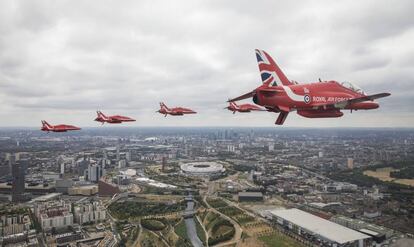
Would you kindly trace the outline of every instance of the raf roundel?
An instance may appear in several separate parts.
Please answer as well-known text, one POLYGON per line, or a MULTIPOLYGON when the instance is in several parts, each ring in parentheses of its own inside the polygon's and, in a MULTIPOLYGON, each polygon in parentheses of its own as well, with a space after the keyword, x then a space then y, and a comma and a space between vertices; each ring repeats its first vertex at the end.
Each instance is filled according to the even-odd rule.
POLYGON ((309 104, 311 100, 310 96, 307 94, 305 94, 304 97, 304 102, 307 104, 309 104))

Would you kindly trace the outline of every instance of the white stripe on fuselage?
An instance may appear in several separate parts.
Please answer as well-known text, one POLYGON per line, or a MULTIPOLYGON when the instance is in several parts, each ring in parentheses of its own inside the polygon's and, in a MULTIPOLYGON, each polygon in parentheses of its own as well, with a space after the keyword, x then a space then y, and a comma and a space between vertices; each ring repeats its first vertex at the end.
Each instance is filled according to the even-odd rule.
POLYGON ((295 94, 289 86, 280 85, 282 86, 282 87, 285 91, 288 97, 294 101, 300 102, 304 102, 304 96, 302 95, 295 94))

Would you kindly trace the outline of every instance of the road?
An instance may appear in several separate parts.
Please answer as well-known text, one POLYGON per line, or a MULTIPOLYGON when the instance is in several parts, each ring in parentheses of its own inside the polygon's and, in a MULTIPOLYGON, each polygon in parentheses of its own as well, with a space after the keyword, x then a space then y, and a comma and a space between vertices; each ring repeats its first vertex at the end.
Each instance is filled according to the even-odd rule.
POLYGON ((139 226, 139 232, 137 237, 132 245, 132 247, 141 247, 141 244, 142 232, 143 229, 141 224, 139 222, 137 226, 138 228, 139 226))
POLYGON ((196 216, 195 219, 195 221, 196 219, 202 228, 204 232, 206 241, 206 247, 209 247, 208 242, 208 240, 209 236, 207 231, 203 225, 203 223, 201 219, 200 220, 199 216, 196 216))

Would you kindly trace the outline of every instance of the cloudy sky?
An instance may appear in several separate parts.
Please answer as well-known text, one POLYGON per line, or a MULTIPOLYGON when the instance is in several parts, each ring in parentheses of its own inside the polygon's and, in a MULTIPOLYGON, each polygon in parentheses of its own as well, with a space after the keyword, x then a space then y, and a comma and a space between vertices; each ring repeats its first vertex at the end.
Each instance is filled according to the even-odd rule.
POLYGON ((291 112, 284 126, 326 127, 414 127, 414 1, 252 1, 248 0, 186 1, 101 1, 22 1, 5 0, 0 3, 0 126, 39 126, 41 118, 53 123, 65 123, 83 126, 100 126, 93 121, 97 108, 109 114, 120 114, 135 117, 138 121, 128 126, 273 126, 277 115, 266 112, 234 115, 224 109, 227 99, 247 92, 261 84, 254 53, 255 48, 266 50, 273 56, 288 78, 302 83, 316 81, 319 77, 325 80, 352 81, 369 93, 390 92, 393 96, 379 100, 382 106, 378 110, 349 113, 339 119, 305 119, 291 112), (161 100, 170 106, 186 106, 194 108, 199 114, 192 116, 166 118, 155 113, 161 100))

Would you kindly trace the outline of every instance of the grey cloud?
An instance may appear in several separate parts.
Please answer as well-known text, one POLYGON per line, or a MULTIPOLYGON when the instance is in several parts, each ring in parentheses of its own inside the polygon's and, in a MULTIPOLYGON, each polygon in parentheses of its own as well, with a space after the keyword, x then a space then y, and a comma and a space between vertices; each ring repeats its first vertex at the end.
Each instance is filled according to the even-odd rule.
MULTIPOLYGON (((381 101, 381 108, 372 114, 381 119, 374 126, 393 125, 390 119, 403 118, 407 125, 414 124, 414 115, 411 108, 414 92, 412 85, 414 64, 412 38, 414 34, 414 19, 410 12, 413 6, 412 1, 396 1, 391 8, 389 1, 337 2, 269 1, 183 1, 45 1, 32 2, 20 1, 4 1, 0 3, 0 117, 5 120, 1 125, 18 125, 22 120, 29 125, 38 125, 38 119, 52 115, 63 121, 73 122, 75 112, 80 124, 91 125, 90 116, 97 108, 111 112, 120 111, 140 117, 137 125, 245 125, 272 126, 276 115, 268 113, 234 116, 223 110, 227 99, 247 92, 258 86, 260 79, 254 55, 254 48, 264 49, 274 57, 290 79, 305 82, 317 81, 317 78, 355 81, 370 93, 389 91, 394 95, 381 101), (196 108, 201 114, 187 118, 170 118, 166 121, 154 114, 160 100, 172 106, 187 106, 196 108), (15 117, 15 111, 31 117, 15 117)), ((303 120, 291 114, 289 124, 293 126, 320 124, 324 126, 366 126, 362 112, 339 121, 303 120)))

